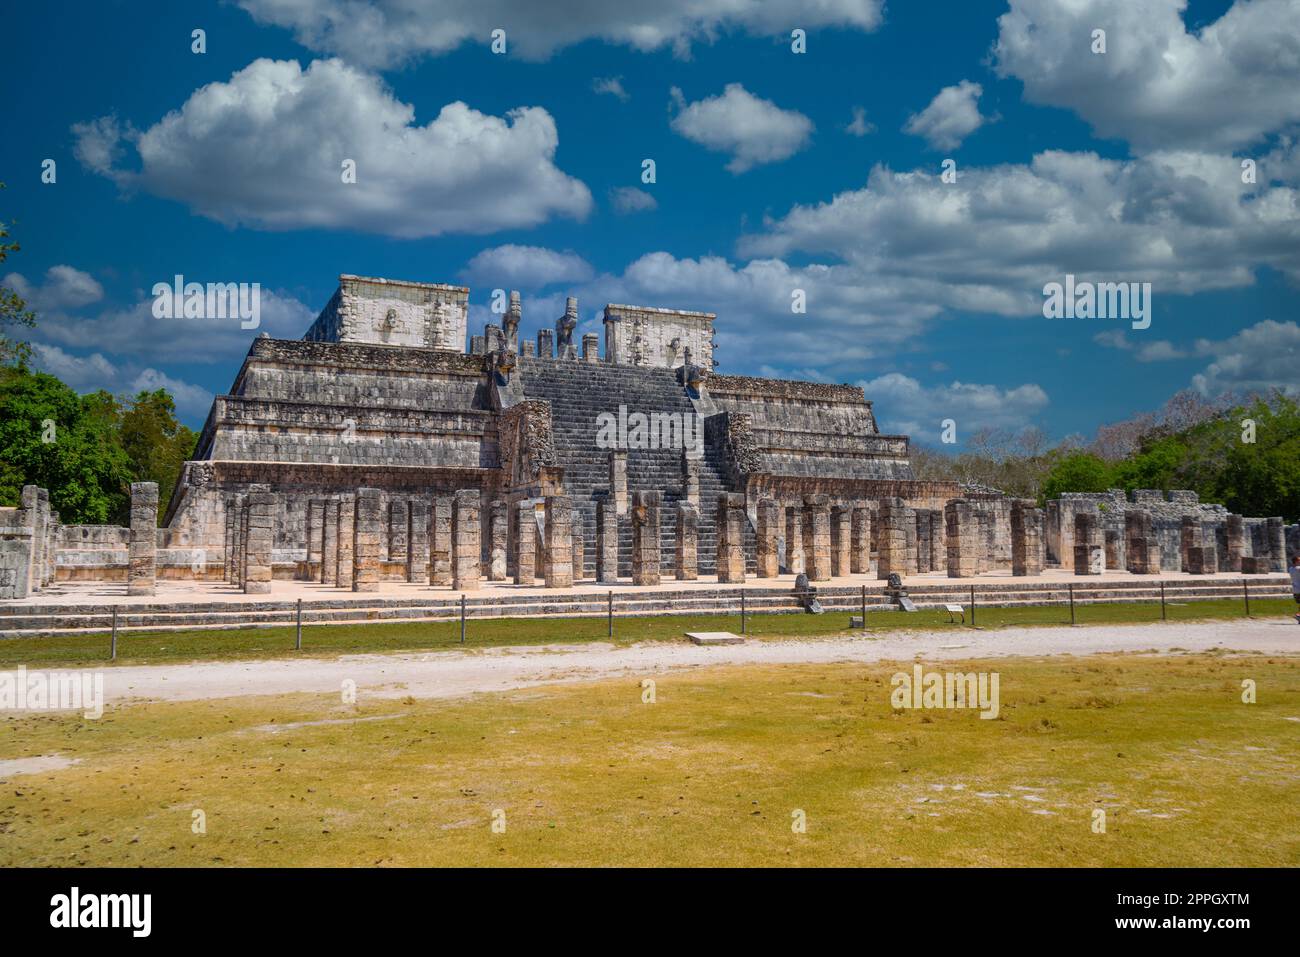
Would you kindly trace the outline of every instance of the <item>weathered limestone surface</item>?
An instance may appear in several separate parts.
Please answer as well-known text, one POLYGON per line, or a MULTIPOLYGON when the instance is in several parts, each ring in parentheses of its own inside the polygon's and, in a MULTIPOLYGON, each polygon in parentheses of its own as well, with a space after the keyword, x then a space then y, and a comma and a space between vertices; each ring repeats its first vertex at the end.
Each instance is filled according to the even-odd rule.
POLYGON ((430 499, 422 496, 410 499, 407 504, 406 551, 404 558, 406 566, 406 581, 414 583, 428 583, 430 574, 430 499))
POLYGON ((245 547, 245 562, 243 578, 243 589, 246 594, 266 594, 271 590, 272 572, 272 551, 274 542, 275 496, 267 491, 248 494, 247 517, 247 537, 245 547))
POLYGON ((677 580, 696 580, 698 576, 697 547, 698 539, 698 508, 689 502, 679 502, 676 511, 675 566, 675 576, 677 580))
POLYGON ((571 524, 570 529, 571 543, 571 559, 573 580, 577 582, 585 579, 585 541, 582 511, 574 507, 571 511, 571 524))
POLYGON ((603 499, 597 505, 597 581, 611 583, 618 580, 618 551, 619 539, 617 507, 611 499, 603 499))
POLYGON ((716 525, 717 537, 717 548, 716 565, 718 581, 722 583, 736 583, 745 581, 745 558, 743 548, 743 532, 745 519, 744 496, 738 493, 723 493, 718 496, 716 525))
POLYGON ((515 557, 514 583, 522 585, 534 585, 536 578, 537 538, 536 506, 531 500, 515 503, 514 507, 516 515, 514 525, 516 532, 514 541, 515 557))
POLYGON ((803 543, 803 511, 801 506, 791 506, 786 509, 785 528, 785 544, 786 572, 797 575, 805 572, 805 551, 803 543))
POLYGON ((958 499, 949 502, 945 507, 946 540, 947 546, 947 573, 949 577, 958 578, 975 577, 979 571, 978 553, 980 548, 978 523, 968 502, 958 499))
POLYGON ((459 591, 478 589, 481 570, 481 539, 480 494, 477 489, 463 489, 456 492, 452 504, 453 549, 452 554, 452 589, 459 591))
POLYGON ((757 537, 756 544, 757 566, 757 578, 776 578, 779 573, 779 562, 778 539, 780 534, 779 523, 779 511, 777 503, 772 498, 764 498, 759 501, 757 509, 757 537))
MULTIPOLYGON (((915 563, 917 572, 923 574, 929 573, 930 567, 931 541, 930 543, 931 530, 928 510, 917 509, 912 511, 915 530, 915 563)), ((909 548, 909 557, 911 553, 909 548)))
MULTIPOLYGON (((128 595, 153 595, 156 591, 156 572, 158 497, 158 487, 156 483, 145 482, 131 484, 130 529, 128 595)), ((267 559, 269 584, 269 549, 267 559)), ((37 555, 43 554, 38 546, 37 555)))
POLYGON ((338 503, 336 536, 337 542, 336 571, 335 575, 337 587, 350 590, 353 588, 355 535, 355 497, 340 499, 338 503))
POLYGON ((408 559, 408 542, 409 522, 407 502, 402 499, 394 499, 389 501, 388 516, 388 542, 387 557, 389 561, 406 563, 408 559))
POLYGON ((837 505, 832 507, 830 518, 832 571, 832 576, 846 576, 850 574, 851 564, 851 509, 846 506, 837 505))
POLYGON ((850 569, 853 574, 870 574, 871 530, 871 509, 864 505, 857 505, 852 508, 851 521, 851 562, 850 569))
POLYGON ((684 449, 682 453, 683 496, 684 500, 698 509, 700 505, 700 460, 692 455, 689 450, 684 449))
POLYGON ((1099 522, 1097 513, 1090 511, 1084 511, 1075 514, 1074 535, 1074 574, 1082 576, 1091 575, 1100 575, 1104 570, 1104 547, 1098 542, 1099 532, 1099 522))
POLYGON ((488 577, 490 581, 506 581, 508 568, 507 549, 508 514, 506 502, 495 499, 490 505, 489 520, 489 573, 488 577))
POLYGON ((379 590, 383 515, 381 494, 379 489, 371 488, 358 489, 355 497, 354 512, 353 563, 352 588, 354 592, 370 592, 379 590))
POLYGON ((546 588, 569 588, 574 582, 572 521, 573 505, 570 496, 546 496, 545 501, 545 530, 543 576, 546 588))
POLYGON ((452 523, 453 501, 452 497, 439 497, 434 500, 431 512, 431 538, 430 583, 434 585, 452 585, 452 557, 453 535, 452 523))
POLYGON ((829 496, 820 494, 806 495, 804 501, 804 525, 806 565, 809 581, 828 581, 832 573, 830 515, 829 496))
POLYGON ((335 585, 337 580, 338 552, 338 503, 335 499, 325 503, 323 518, 321 569, 320 583, 327 585, 335 585))
POLYGON ((947 556, 946 537, 946 523, 943 511, 936 509, 929 510, 931 541, 930 565, 932 573, 946 573, 947 556))
POLYGON ((1223 566, 1224 571, 1238 572, 1242 570, 1241 561, 1245 551, 1245 529, 1242 515, 1228 514, 1226 521, 1226 554, 1223 566))
POLYGON ((662 495, 659 491, 639 490, 633 493, 630 509, 632 528, 632 571, 633 583, 637 585, 659 585, 661 580, 660 515, 662 495))
MULTIPOLYGON (((915 535, 915 522, 911 510, 904 505, 902 499, 888 498, 883 500, 877 515, 877 579, 888 579, 890 574, 906 575, 909 571, 908 552, 908 527, 912 528, 913 539, 915 535)), ((965 514, 968 522, 974 523, 968 503, 965 514)))
POLYGON ((1013 576, 1041 576, 1044 567, 1043 512, 1027 500, 1017 500, 1013 505, 1011 513, 1011 524, 1013 576))
POLYGON ((623 516, 627 514, 629 505, 627 477, 627 451, 609 451, 609 478, 610 494, 613 500, 618 515, 623 516))
POLYGON ((1268 556, 1270 560, 1270 570, 1276 572, 1285 572, 1287 568, 1285 529, 1283 517, 1269 517, 1266 522, 1268 543, 1268 556))

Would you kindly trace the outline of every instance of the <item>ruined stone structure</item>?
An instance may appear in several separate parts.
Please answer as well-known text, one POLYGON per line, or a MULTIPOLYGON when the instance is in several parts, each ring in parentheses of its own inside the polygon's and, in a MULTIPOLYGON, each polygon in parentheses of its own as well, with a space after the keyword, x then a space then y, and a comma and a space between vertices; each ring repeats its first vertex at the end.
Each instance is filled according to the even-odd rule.
POLYGON ((521 299, 512 293, 506 315, 470 336, 466 287, 347 276, 300 341, 256 337, 227 394, 218 396, 157 528, 150 536, 144 496, 128 528, 61 525, 43 489, 24 489, 21 508, 0 510, 0 597, 30 596, 57 579, 119 580, 135 591, 161 579, 198 577, 256 593, 275 579, 299 579, 364 593, 391 581, 470 591, 486 580, 559 587, 578 581, 657 583, 663 576, 719 576, 724 582, 805 573, 816 583, 843 576, 1038 574, 1045 568, 1076 570, 1076 514, 1090 514, 1105 566, 1142 572, 1204 568, 1282 570, 1300 535, 1277 519, 1236 517, 1185 492, 1061 496, 1038 514, 995 490, 915 479, 906 436, 881 434, 870 399, 858 387, 724 374, 715 371, 714 313, 609 304, 603 311, 603 348, 571 298, 560 316, 543 316, 536 336, 523 335, 521 299), (1183 520, 1191 516, 1201 529, 1199 558, 1183 549, 1183 520))

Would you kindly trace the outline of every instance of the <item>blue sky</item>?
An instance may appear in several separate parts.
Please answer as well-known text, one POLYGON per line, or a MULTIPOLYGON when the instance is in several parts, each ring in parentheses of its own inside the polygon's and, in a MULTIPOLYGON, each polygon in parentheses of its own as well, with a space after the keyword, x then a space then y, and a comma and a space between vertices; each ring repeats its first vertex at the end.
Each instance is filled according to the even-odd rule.
POLYGON ((522 290, 525 333, 552 326, 566 295, 577 295, 586 330, 609 301, 716 311, 720 371, 861 383, 883 428, 931 445, 949 417, 962 441, 980 428, 1040 426, 1055 438, 1157 407, 1173 392, 1297 388, 1300 333, 1294 305, 1300 260, 1300 0, 916 3, 835 0, 744 5, 718 0, 539 5, 511 0, 412 4, 334 0, 242 0, 226 3, 41 3, 8 13, 9 114, 0 148, 0 212, 24 247, 2 267, 42 314, 34 339, 41 364, 81 390, 169 386, 187 423, 201 425, 212 396, 228 389, 254 333, 229 320, 154 320, 150 288, 178 273, 195 282, 260 282, 263 332, 298 338, 345 272, 470 285, 472 331, 480 331, 494 287, 522 290), (1090 280, 1152 283, 1151 328, 1137 331, 1121 320, 1043 318, 1042 287, 1071 273, 1090 280), (340 182, 341 160, 357 161, 357 183, 340 182), (490 51, 492 29, 506 30, 506 54, 490 51), (805 290, 807 313, 791 313, 792 290, 805 290), (807 52, 791 51, 791 30, 806 30, 807 52), (191 52, 193 29, 206 30, 206 53, 191 52), (944 159, 956 161, 956 183, 939 180, 944 159), (641 182, 643 159, 656 161, 656 183, 641 182), (1242 182, 1241 160, 1256 161, 1255 183, 1242 182), (41 182, 43 160, 56 161, 56 182, 41 182), (1091 51, 1095 28, 1106 30, 1106 52, 1091 51))

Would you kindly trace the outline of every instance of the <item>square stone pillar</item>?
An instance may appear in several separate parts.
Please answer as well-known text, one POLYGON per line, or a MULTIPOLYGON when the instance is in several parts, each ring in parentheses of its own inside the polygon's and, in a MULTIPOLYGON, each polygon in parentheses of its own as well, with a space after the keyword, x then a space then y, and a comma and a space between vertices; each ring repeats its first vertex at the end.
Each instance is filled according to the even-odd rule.
POLYGON ((851 518, 850 570, 852 574, 870 574, 871 535, 871 511, 866 505, 857 505, 852 508, 851 518))
POLYGON ((1102 532, 1104 540, 1105 568, 1110 569, 1118 569, 1123 567, 1123 550, 1120 533, 1117 529, 1105 528, 1102 532))
POLYGON ((547 329, 538 330, 537 337, 537 353, 539 357, 549 359, 555 357, 554 338, 554 331, 547 329))
POLYGON ((1223 570, 1231 572, 1241 572, 1241 560, 1245 553, 1245 532, 1243 516, 1235 514, 1228 514, 1225 524, 1226 546, 1226 559, 1223 570))
POLYGON ((805 551, 803 543, 803 515, 801 505, 786 507, 785 520, 785 546, 786 568, 788 573, 797 575, 805 572, 805 551))
POLYGON ((675 576, 677 580, 689 581, 698 580, 698 509, 688 502, 678 502, 676 512, 675 565, 675 576))
POLYGON ((1126 562, 1128 570, 1134 574, 1159 574, 1162 569, 1162 555, 1159 543, 1153 533, 1151 515, 1149 511, 1141 509, 1128 509, 1125 514, 1126 562))
POLYGON ((481 531, 480 494, 477 489, 463 489, 457 491, 452 502, 452 589, 459 591, 478 589, 481 570, 481 531))
POLYGON ((577 508, 573 508, 570 531, 572 543, 572 557, 573 581, 577 582, 585 579, 585 532, 582 511, 577 508))
POLYGON ((1271 571, 1282 573, 1288 570, 1287 562, 1285 536, 1285 526, 1283 518, 1279 517, 1268 517, 1266 521, 1266 534, 1269 547, 1268 556, 1271 571))
POLYGON ((700 460, 690 456, 689 450, 683 448, 681 460, 683 483, 683 500, 699 509, 700 505, 700 460))
POLYGON ((452 523, 453 499, 449 497, 434 498, 431 511, 430 537, 431 541, 430 580, 431 585, 452 585, 452 544, 453 540, 452 523))
POLYGON ((27 568, 27 594, 31 595, 40 591, 44 585, 42 570, 44 562, 46 513, 48 506, 48 494, 46 490, 34 485, 23 486, 21 497, 21 506, 24 511, 26 527, 30 528, 31 532, 30 556, 27 568))
POLYGON ((566 588, 572 586, 574 580, 572 522, 573 510, 572 497, 565 495, 545 496, 545 530, 543 576, 546 588, 566 588))
POLYGON ((332 500, 325 502, 323 520, 321 570, 320 583, 327 585, 335 585, 337 580, 338 550, 338 501, 332 500))
POLYGON ((779 522, 779 511, 776 501, 770 498, 764 498, 759 501, 757 508, 757 524, 756 547, 757 566, 756 573, 758 578, 776 578, 779 573, 779 561, 778 538, 780 533, 779 522))
POLYGON ((1012 504, 1011 517, 1012 576, 1037 576, 1042 574, 1044 566, 1043 511, 1033 506, 1030 500, 1018 500, 1012 504))
POLYGON ((618 550, 619 544, 618 515, 614 502, 607 498, 597 502, 597 580, 603 583, 611 583, 618 580, 618 550))
POLYGON ((233 582, 236 553, 237 530, 239 509, 238 496, 230 495, 225 497, 225 503, 223 580, 227 582, 233 582))
POLYGON ((993 569, 993 553, 994 530, 993 515, 984 509, 975 509, 974 514, 978 528, 978 538, 977 561, 979 572, 984 573, 993 569))
POLYGON ((582 338, 582 360, 589 363, 599 363, 599 336, 594 333, 585 333, 582 338))
POLYGON ((321 551, 324 508, 324 501, 316 499, 308 499, 306 509, 305 534, 306 538, 305 559, 310 571, 310 566, 314 563, 319 563, 321 559, 321 551))
POLYGON ((1074 541, 1073 552, 1074 574, 1082 576, 1101 574, 1105 567, 1103 546, 1099 541, 1099 526, 1097 514, 1090 512, 1077 512, 1074 518, 1074 541))
MULTIPOLYGON (((129 562, 127 595, 154 595, 156 591, 156 570, 158 491, 157 482, 131 483, 129 562)), ((269 573, 269 553, 267 559, 269 573)))
POLYGON ((904 563, 907 573, 914 574, 919 573, 918 554, 918 531, 915 516, 915 510, 903 505, 904 512, 901 520, 905 539, 904 563))
POLYGON ((632 561, 633 583, 637 585, 659 585, 661 580, 660 514, 662 493, 658 491, 638 491, 633 494, 629 512, 632 525, 632 561))
POLYGON ((354 510, 353 563, 352 588, 354 592, 374 592, 380 589, 380 569, 382 554, 382 527, 384 519, 380 489, 362 488, 356 492, 354 510))
POLYGON ((248 495, 247 539, 245 549, 245 568, 243 578, 243 589, 246 594, 265 594, 271 592, 273 550, 275 527, 275 496, 268 492, 255 492, 248 495))
POLYGON ((246 495, 241 495, 237 509, 235 520, 235 553, 232 568, 232 584, 242 590, 246 560, 246 551, 248 520, 248 504, 246 495))
POLYGON ((408 546, 409 518, 407 502, 401 499, 394 499, 389 502, 388 511, 387 534, 387 559, 390 561, 406 563, 408 559, 408 546))
POLYGON ((909 572, 908 551, 908 526, 911 525, 915 536, 915 521, 911 510, 904 505, 902 500, 897 498, 887 498, 882 500, 877 517, 877 579, 887 579, 892 572, 904 577, 909 572))
POLYGON ((961 499, 948 501, 944 511, 946 528, 947 572, 949 578, 968 578, 978 576, 978 544, 979 528, 969 502, 961 499))
POLYGON ((508 512, 506 502, 499 500, 494 500, 489 505, 489 567, 488 580, 493 581, 506 581, 508 564, 507 550, 508 512))
POLYGON ((425 583, 429 582, 430 544, 429 540, 430 522, 430 499, 423 497, 411 499, 407 504, 406 557, 406 581, 414 583, 425 583))
POLYGON ((337 501, 336 528, 337 551, 335 567, 335 583, 339 588, 351 590, 353 586, 355 531, 355 498, 351 497, 337 501))
POLYGON ((745 579, 745 557, 743 547, 743 523, 745 519, 745 499, 741 493, 722 493, 718 496, 716 528, 716 542, 717 546, 716 567, 718 583, 743 583, 745 579))
POLYGON ((624 516, 628 514, 629 503, 627 479, 627 451, 611 450, 609 454, 609 473, 610 495, 615 505, 618 516, 624 516))
POLYGON ((848 506, 832 505, 829 519, 831 546, 831 572, 833 577, 848 576, 851 572, 851 510, 848 506))
MULTIPOLYGON (((930 572, 931 536, 930 514, 927 509, 912 509, 915 541, 915 555, 916 573, 921 574, 926 574, 930 572)), ((913 552, 909 547, 909 558, 913 552)))
POLYGON ((946 525, 943 510, 931 509, 929 513, 931 540, 930 568, 932 574, 946 574, 947 557, 946 538, 946 525))
POLYGON ((804 496, 804 547, 809 581, 828 581, 832 573, 831 559, 830 508, 828 496, 821 494, 813 494, 804 496))
POLYGON ((515 560, 514 582, 518 585, 534 585, 536 577, 537 533, 536 512, 535 505, 530 501, 522 501, 514 504, 515 516, 514 526, 516 530, 514 542, 515 560))

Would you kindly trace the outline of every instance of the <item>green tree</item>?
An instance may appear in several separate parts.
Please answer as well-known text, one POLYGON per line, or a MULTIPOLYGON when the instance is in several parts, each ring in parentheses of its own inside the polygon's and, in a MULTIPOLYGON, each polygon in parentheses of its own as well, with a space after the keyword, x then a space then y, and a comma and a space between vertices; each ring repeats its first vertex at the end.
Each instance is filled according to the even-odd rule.
POLYGON ((52 506, 67 524, 104 524, 123 513, 131 476, 129 463, 114 433, 94 411, 94 406, 52 375, 33 372, 21 363, 0 370, 0 504, 18 505, 23 484, 34 484, 49 489, 52 506))
POLYGON ((1054 498, 1065 492, 1103 492, 1113 486, 1112 467, 1097 455, 1082 451, 1071 451, 1056 459, 1041 483, 1041 495, 1043 500, 1054 498))
POLYGON ((194 451, 198 436, 189 428, 179 423, 176 417, 174 400, 166 390, 161 389, 150 392, 144 390, 135 396, 120 417, 120 432, 121 444, 130 463, 133 480, 158 483, 160 504, 169 502, 184 463, 194 451))
MULTIPOLYGON (((0 364, 7 364, 27 358, 30 353, 26 343, 10 339, 6 332, 10 326, 33 326, 35 319, 34 313, 27 307, 27 303, 13 290, 0 284, 0 364)), ((10 253, 19 251, 20 245, 16 242, 6 242, 9 236, 9 224, 0 220, 0 264, 4 263, 10 253)), ((4 184, 0 182, 0 189, 4 189, 4 184)))

